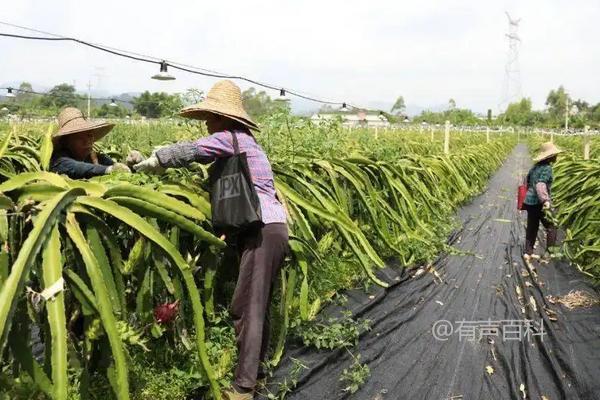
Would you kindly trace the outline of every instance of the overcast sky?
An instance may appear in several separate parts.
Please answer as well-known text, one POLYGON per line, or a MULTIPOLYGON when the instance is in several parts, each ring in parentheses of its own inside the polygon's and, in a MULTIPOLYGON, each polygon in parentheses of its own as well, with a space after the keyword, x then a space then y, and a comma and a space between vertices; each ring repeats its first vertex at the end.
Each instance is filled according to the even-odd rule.
MULTIPOLYGON (((446 104, 453 97, 459 107, 469 107, 481 112, 489 108, 496 109, 503 96, 504 69, 508 52, 506 11, 521 19, 520 34, 521 38, 520 61, 523 95, 531 97, 536 107, 543 107, 547 93, 562 84, 572 96, 595 103, 600 102, 600 0, 483 1, 479 0, 443 1, 422 0, 416 1, 306 1, 271 0, 265 1, 202 1, 182 0, 160 1, 123 0, 86 1, 64 0, 0 1, 0 20, 228 73, 239 74, 335 100, 373 107, 394 102, 397 95, 403 95, 408 104, 430 107, 446 104)), ((207 90, 215 80, 175 71, 177 81, 163 83, 148 78, 158 70, 156 66, 119 58, 71 43, 25 41, 0 37, 0 83, 28 81, 38 86, 50 87, 61 82, 74 83, 82 91, 90 78, 93 85, 109 94, 147 90, 174 92, 193 87, 207 90)), ((0 32, 23 33, 27 32, 0 25, 0 32)))

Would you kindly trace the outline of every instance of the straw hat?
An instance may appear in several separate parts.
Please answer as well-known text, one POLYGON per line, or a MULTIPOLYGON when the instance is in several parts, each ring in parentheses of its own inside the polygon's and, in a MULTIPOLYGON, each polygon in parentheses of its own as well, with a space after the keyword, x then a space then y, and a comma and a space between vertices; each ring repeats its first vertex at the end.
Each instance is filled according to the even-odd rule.
POLYGON ((79 109, 72 107, 67 107, 61 111, 58 117, 59 129, 56 133, 53 134, 53 139, 57 139, 63 136, 83 132, 89 132, 94 134, 94 140, 97 141, 103 137, 112 130, 115 125, 103 122, 92 122, 85 119, 82 113, 79 109))
POLYGON ((180 111, 180 115, 184 117, 202 120, 206 120, 209 113, 221 115, 230 118, 243 124, 253 130, 259 130, 258 126, 247 113, 243 106, 241 91, 236 84, 229 80, 221 80, 214 85, 208 93, 206 98, 198 104, 187 107, 180 111))
POLYGON ((563 150, 560 150, 554 143, 550 142, 546 142, 541 145, 540 150, 537 156, 532 159, 536 162, 540 162, 541 161, 549 158, 563 152, 563 150))

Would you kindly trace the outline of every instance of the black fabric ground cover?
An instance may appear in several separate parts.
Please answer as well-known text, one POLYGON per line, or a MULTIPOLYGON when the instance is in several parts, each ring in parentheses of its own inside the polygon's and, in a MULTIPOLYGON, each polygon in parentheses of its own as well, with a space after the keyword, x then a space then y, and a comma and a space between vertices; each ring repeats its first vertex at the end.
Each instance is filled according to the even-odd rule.
MULTIPOLYGON (((352 312, 355 318, 371 320, 372 329, 361 336, 359 344, 352 352, 361 355, 361 362, 368 364, 372 375, 354 395, 343 391, 344 384, 338 380, 344 368, 348 368, 353 360, 346 350, 323 351, 290 342, 279 367, 258 397, 265 398, 268 391, 277 392, 294 371, 298 371, 296 388, 285 397, 292 400, 347 399, 383 400, 388 399, 600 399, 600 306, 570 310, 548 301, 547 295, 562 296, 573 290, 583 290, 598 296, 598 291, 574 268, 563 261, 554 260, 547 264, 534 263, 534 270, 528 268, 521 259, 524 243, 524 222, 527 215, 517 212, 515 196, 519 177, 531 165, 526 146, 521 144, 516 147, 504 164, 491 179, 487 190, 457 213, 463 228, 450 239, 456 248, 473 255, 444 255, 433 264, 443 281, 428 272, 412 278, 406 271, 390 267, 378 272, 390 284, 390 288, 371 287, 368 291, 350 290, 345 293, 348 300, 344 307, 352 312), (502 332, 482 332, 483 321, 501 321, 501 329, 505 329, 511 320, 521 321, 532 320, 533 326, 527 338, 521 333, 522 340, 504 340, 502 332), (438 320, 449 320, 456 332, 445 341, 435 339, 431 329, 438 320), (475 340, 459 337, 457 321, 472 321, 477 328, 475 340), (546 335, 539 336, 541 323, 546 335), (298 362, 307 368, 297 368, 298 362)), ((323 312, 324 317, 339 316, 344 309, 332 303, 323 312)))

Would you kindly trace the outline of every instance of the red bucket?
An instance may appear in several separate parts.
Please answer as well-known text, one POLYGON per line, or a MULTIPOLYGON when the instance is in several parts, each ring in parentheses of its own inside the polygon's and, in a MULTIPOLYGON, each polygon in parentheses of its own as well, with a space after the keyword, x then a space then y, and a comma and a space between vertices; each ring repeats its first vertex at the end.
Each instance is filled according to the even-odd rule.
POLYGON ((528 188, 526 184, 522 184, 518 186, 517 201, 517 209, 520 210, 524 210, 524 203, 526 196, 528 188))

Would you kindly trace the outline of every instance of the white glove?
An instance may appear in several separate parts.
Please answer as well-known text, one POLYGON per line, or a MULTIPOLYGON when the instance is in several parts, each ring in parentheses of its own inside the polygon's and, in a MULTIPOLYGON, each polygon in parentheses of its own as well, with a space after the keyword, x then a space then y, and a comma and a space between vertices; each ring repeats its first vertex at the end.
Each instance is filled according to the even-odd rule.
POLYGON ((131 172, 130 168, 126 165, 121 163, 114 163, 114 164, 106 168, 105 174, 118 173, 131 173, 131 172))
POLYGON ((543 203, 543 209, 545 209, 546 210, 551 208, 551 205, 549 201, 547 201, 543 203))
POLYGON ((158 159, 154 154, 152 156, 145 160, 133 166, 134 170, 137 172, 141 172, 159 174, 163 173, 166 170, 160 164, 158 159))
POLYGON ((152 156, 154 156, 158 150, 162 149, 163 148, 169 147, 169 145, 160 145, 155 147, 154 147, 152 152, 151 155, 152 156))
POLYGON ((126 159, 126 164, 131 167, 132 166, 136 164, 141 163, 145 159, 144 157, 139 151, 135 150, 131 150, 128 155, 126 159))

